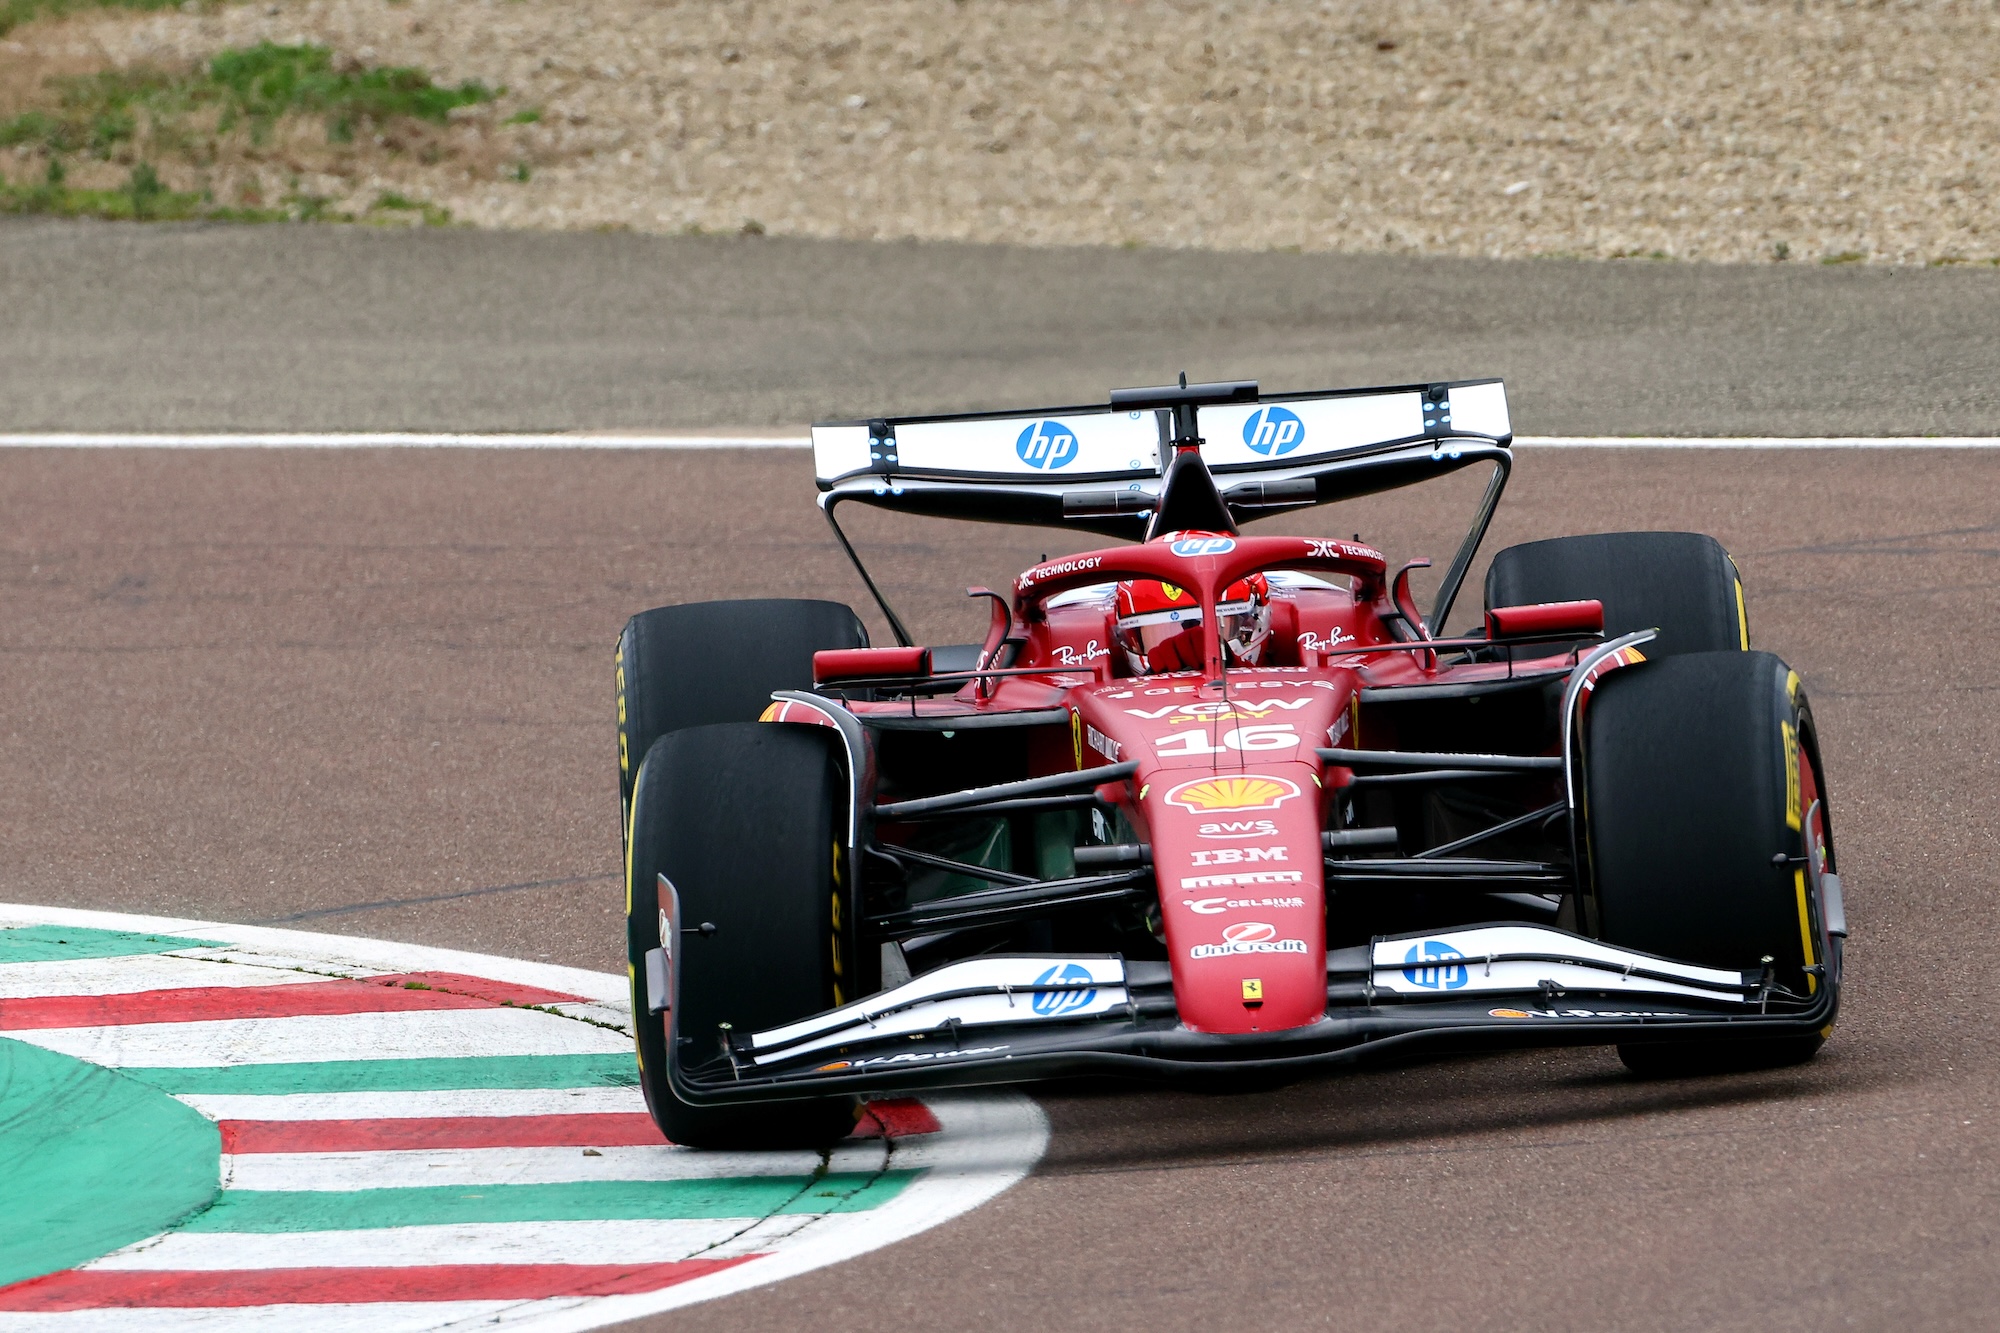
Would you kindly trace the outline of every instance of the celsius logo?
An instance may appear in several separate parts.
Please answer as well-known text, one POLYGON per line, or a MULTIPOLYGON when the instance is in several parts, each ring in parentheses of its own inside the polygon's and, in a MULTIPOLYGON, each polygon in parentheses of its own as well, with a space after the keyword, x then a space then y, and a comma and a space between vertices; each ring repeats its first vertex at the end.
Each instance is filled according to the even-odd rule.
POLYGON ((1020 459, 1029 466, 1048 470, 1059 469, 1074 460, 1078 453, 1077 439, 1073 431, 1058 421, 1048 420, 1033 423, 1023 429, 1017 439, 1015 448, 1020 459))
MULTIPOLYGON (((1046 1017, 1062 1015, 1088 1006, 1097 997, 1095 987, 1087 989, 1037 992, 1032 1002, 1033 1012, 1046 1017)), ((1036 978, 1035 985, 1090 983, 1095 980, 1088 970, 1073 962, 1051 967, 1036 978)))
POLYGON ((1253 452, 1270 457, 1282 456, 1296 449, 1304 438, 1303 424, 1295 413, 1282 407, 1270 406, 1252 413, 1246 421, 1242 432, 1244 442, 1253 452))
POLYGON ((1193 557, 1225 554, 1235 549, 1235 541, 1229 537, 1214 536, 1183 538, 1170 544, 1169 549, 1174 555, 1182 557, 1193 557))
POLYGON ((1445 942, 1430 940, 1411 946, 1406 955, 1403 976, 1412 984, 1429 989, 1459 989, 1469 984, 1469 976, 1460 952, 1445 942), (1452 960, 1458 960, 1458 966, 1449 965, 1452 960))

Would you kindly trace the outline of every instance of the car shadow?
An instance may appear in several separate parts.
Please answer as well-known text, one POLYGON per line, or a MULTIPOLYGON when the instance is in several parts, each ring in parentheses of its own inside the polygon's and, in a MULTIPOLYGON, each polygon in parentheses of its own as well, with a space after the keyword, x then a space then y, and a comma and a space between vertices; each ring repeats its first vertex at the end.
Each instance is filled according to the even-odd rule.
POLYGON ((1191 1168, 1317 1156, 1374 1156, 1405 1152, 1477 1152, 1573 1140, 1577 1131, 1612 1123, 1659 1121, 1655 1129, 1676 1134, 1708 1130, 1665 1121, 1685 1113, 1823 1097, 1845 1085, 1843 1055, 1833 1047, 1811 1063, 1786 1069, 1683 1079, 1640 1079, 1626 1071, 1610 1048, 1571 1048, 1472 1055, 1331 1075, 1264 1089, 1226 1091, 1151 1087, 1107 1080, 1073 1081, 1030 1089, 1049 1114, 1055 1133, 1038 1175, 1060 1175, 1191 1168))

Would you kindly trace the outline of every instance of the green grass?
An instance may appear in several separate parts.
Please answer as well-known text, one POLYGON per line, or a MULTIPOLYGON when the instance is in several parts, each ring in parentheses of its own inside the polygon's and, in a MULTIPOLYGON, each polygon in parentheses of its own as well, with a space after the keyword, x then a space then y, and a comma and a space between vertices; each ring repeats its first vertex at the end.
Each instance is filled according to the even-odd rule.
POLYGON ((386 192, 378 196, 367 212, 371 215, 386 213, 421 213, 423 225, 432 226, 448 225, 451 217, 449 210, 435 204, 410 199, 397 192, 386 192))
POLYGON ((0 0, 0 36, 25 23, 44 17, 59 17, 77 12, 103 8, 118 8, 142 11, 152 11, 177 7, 180 0, 0 0))
POLYGON ((171 155, 200 158, 204 140, 245 127, 254 143, 264 142, 279 119, 292 115, 321 117, 329 142, 351 142, 356 126, 407 118, 442 124, 456 108, 492 101, 495 93, 474 81, 447 88, 436 84, 421 69, 397 67, 342 71, 334 69, 329 49, 312 45, 282 46, 269 43, 219 53, 205 69, 185 76, 144 68, 52 79, 56 107, 26 112, 0 124, 0 148, 27 145, 53 155, 85 153, 104 159, 143 133, 171 155))
POLYGON ((357 122, 383 122, 400 116, 443 124, 452 110, 493 100, 495 93, 475 81, 450 88, 437 85, 421 70, 406 66, 343 72, 332 69, 330 50, 315 45, 279 46, 267 42, 248 49, 223 51, 209 64, 208 84, 221 95, 225 108, 219 129, 226 132, 239 119, 248 121, 255 136, 286 114, 318 114, 324 117, 331 142, 349 141, 357 122))
MULTIPOLYGON (((319 220, 388 222, 395 213, 419 213, 426 225, 447 225, 451 214, 435 205, 385 194, 359 218, 330 209, 328 200, 293 190, 278 207, 219 207, 208 194, 174 191, 163 185, 157 164, 174 161, 205 167, 217 160, 219 141, 235 134, 261 145, 287 117, 319 118, 329 143, 350 142, 357 129, 406 119, 442 125, 456 109, 491 101, 496 94, 477 82, 441 87, 419 69, 404 67, 339 70, 325 46, 260 44, 218 53, 206 67, 183 75, 144 67, 51 79, 52 104, 0 122, 0 150, 25 147, 46 157, 46 176, 38 182, 11 183, 0 175, 0 212, 139 219, 319 220), (123 189, 82 189, 67 184, 64 161, 78 156, 125 164, 131 173, 123 189)), ((32 0, 0 0, 16 9, 32 0)))

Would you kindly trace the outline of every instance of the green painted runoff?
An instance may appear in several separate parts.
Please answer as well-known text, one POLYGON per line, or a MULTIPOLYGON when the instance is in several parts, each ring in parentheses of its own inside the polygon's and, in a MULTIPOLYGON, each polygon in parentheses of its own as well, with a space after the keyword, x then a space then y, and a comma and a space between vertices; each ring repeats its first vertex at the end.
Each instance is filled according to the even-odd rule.
POLYGON ((179 1095, 283 1095, 312 1093, 524 1089, 558 1089, 637 1085, 636 1062, 630 1053, 569 1055, 421 1058, 257 1064, 201 1067, 133 1067, 121 1072, 167 1092, 179 1095))
POLYGON ((34 925, 0 929, 0 966, 9 963, 82 960, 177 951, 196 948, 226 947, 223 942, 152 934, 47 925, 34 925))
POLYGON ((0 1038, 0 1286, 72 1267, 168 1229, 208 1205, 219 1193, 220 1139, 217 1126, 187 1106, 115 1071, 11 1039, 0 1038))
POLYGON ((756 1218, 779 1214, 851 1213, 873 1209, 895 1198, 919 1171, 888 1171, 880 1173, 836 1173, 819 1177, 777 1176, 655 1181, 591 1181, 568 1183, 390 1188, 349 1191, 225 1191, 213 1208, 190 1220, 182 1231, 276 1233, 479 1223, 600 1220, 756 1218))

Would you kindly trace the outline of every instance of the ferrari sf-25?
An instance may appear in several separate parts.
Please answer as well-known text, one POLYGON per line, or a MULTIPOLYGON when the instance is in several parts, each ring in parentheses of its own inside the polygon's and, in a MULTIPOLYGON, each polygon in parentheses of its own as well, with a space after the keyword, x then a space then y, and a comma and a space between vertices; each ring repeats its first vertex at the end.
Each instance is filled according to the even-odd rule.
POLYGON ((1752 644, 1737 567, 1711 536, 1625 531, 1536 541, 1499 551, 1485 573, 1483 617, 1454 635, 1444 629, 1513 466, 1507 395, 1497 380, 1263 395, 1254 382, 1187 382, 1080 407, 819 424, 812 430, 821 506, 896 642, 875 647, 852 608, 824 600, 721 601, 649 609, 623 629, 616 664, 629 949, 643 1091, 665 1137, 694 1147, 823 1144, 848 1130, 865 1094, 1103 1074, 1256 1085, 1336 1065, 1417 1052, 1603 1042, 1645 1075, 1762 1067, 1810 1059, 1835 1023, 1845 928, 1818 738, 1799 675, 1752 644), (981 643, 917 645, 837 522, 850 502, 915 515, 1041 526, 1120 542, 1042 561, 1001 591, 970 589, 989 621, 981 643), (1468 533, 1422 609, 1411 574, 1359 539, 1248 534, 1243 525, 1469 469, 1491 470, 1468 533))

